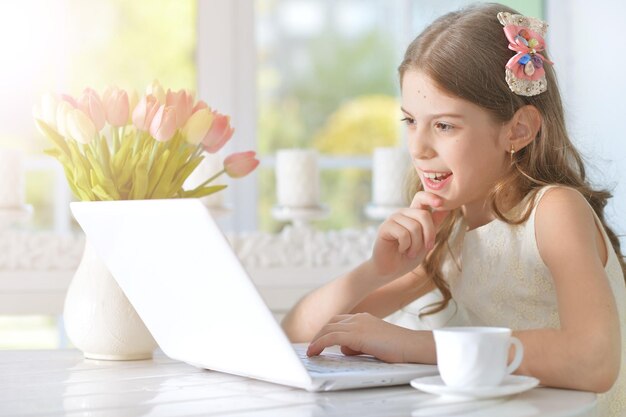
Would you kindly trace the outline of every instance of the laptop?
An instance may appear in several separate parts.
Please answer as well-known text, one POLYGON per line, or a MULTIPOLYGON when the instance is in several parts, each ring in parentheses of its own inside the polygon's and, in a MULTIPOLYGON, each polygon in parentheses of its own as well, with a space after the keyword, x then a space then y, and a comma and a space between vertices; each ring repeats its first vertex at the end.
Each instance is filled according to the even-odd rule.
POLYGON ((138 200, 71 203, 71 211, 85 233, 87 239, 108 268, 165 354, 169 357, 201 368, 243 376, 313 391, 323 391, 406 384, 413 378, 438 374, 436 366, 415 364, 389 364, 367 356, 345 356, 336 350, 327 349, 318 357, 306 358, 306 344, 291 344, 207 209, 198 199, 171 199, 167 200, 138 200))

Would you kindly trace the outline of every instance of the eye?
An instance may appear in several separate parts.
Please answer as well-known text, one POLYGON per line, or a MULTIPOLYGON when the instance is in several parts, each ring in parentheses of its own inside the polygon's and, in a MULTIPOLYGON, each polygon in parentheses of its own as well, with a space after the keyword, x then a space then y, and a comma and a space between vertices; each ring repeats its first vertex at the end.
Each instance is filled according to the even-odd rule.
POLYGON ((415 124, 415 120, 414 119, 407 116, 405 116, 405 117, 401 119, 401 122, 405 123, 406 125, 411 126, 415 124))
POLYGON ((454 129, 454 128, 455 127, 450 124, 443 122, 436 122, 434 126, 436 127, 434 128, 442 132, 449 132, 454 129))

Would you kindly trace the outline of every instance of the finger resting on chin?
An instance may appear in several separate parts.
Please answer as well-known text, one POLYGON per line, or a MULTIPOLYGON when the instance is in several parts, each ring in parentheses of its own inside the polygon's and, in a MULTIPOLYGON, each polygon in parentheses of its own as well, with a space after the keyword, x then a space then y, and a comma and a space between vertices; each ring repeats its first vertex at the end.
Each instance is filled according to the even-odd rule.
POLYGON ((429 209, 441 205, 441 198, 431 193, 423 191, 416 193, 410 205, 411 208, 429 209))

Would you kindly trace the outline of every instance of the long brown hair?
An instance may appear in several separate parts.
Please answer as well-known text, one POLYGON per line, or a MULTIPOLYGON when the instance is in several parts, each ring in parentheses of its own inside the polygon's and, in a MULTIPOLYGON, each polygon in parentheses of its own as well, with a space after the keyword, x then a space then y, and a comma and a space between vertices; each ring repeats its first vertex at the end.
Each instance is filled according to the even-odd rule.
MULTIPOLYGON (((550 65, 545 66, 548 90, 533 97, 520 96, 511 92, 505 80, 505 65, 515 52, 508 49, 508 41, 497 18, 497 12, 519 13, 509 7, 492 3, 476 5, 444 15, 433 22, 409 45, 399 69, 400 83, 407 70, 419 70, 429 76, 441 89, 484 108, 498 122, 508 122, 519 108, 526 105, 534 105, 542 115, 542 125, 534 141, 514 154, 510 173, 496 185, 489 196, 489 203, 496 217, 510 224, 521 224, 528 219, 532 211, 537 191, 547 184, 559 184, 578 190, 587 200, 601 221, 621 264, 622 270, 626 277, 626 266, 618 238, 605 221, 604 208, 612 194, 608 191, 593 189, 586 177, 583 159, 570 140, 566 129, 563 109, 555 73, 550 65), (530 195, 531 204, 516 218, 509 218, 504 214, 503 204, 507 190, 518 190, 520 196, 530 195)), ((447 217, 438 234, 435 246, 423 264, 426 271, 443 295, 443 300, 425 314, 432 314, 445 308, 452 296, 441 271, 441 264, 450 250, 449 239, 456 223, 461 217, 460 209, 456 209, 447 217)), ((423 188, 413 169, 409 193, 413 194, 423 188)))

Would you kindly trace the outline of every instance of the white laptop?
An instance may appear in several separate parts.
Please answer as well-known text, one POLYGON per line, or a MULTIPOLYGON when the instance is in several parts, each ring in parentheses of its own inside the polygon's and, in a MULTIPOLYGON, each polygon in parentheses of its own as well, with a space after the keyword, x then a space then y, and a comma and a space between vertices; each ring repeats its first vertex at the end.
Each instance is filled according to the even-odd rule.
POLYGON ((198 199, 173 199, 71 203, 72 212, 86 234, 87 239, 101 257, 163 351, 167 356, 202 368, 244 376, 313 391, 321 391, 404 384, 416 377, 438 374, 436 366, 413 364, 388 364, 367 356, 347 357, 337 353, 323 353, 320 357, 306 358, 306 345, 291 344, 260 295, 224 236, 203 204, 198 199))

